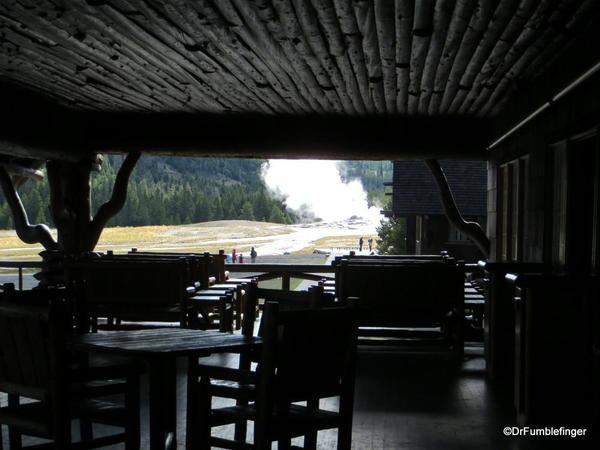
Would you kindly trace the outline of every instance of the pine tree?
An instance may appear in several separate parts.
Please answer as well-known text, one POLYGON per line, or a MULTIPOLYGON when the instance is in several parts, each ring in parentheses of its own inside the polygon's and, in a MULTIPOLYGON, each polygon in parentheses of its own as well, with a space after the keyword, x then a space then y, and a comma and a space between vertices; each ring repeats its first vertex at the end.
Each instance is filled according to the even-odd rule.
POLYGON ((391 218, 388 220, 382 220, 377 230, 379 238, 377 241, 377 247, 380 254, 393 254, 397 255, 406 253, 406 218, 391 218))
POLYGON ((268 221, 270 222, 277 223, 286 223, 286 219, 282 211, 275 205, 273 205, 268 221))
POLYGON ((248 201, 246 201, 243 205, 240 212, 239 219, 246 220, 251 220, 251 221, 255 220, 254 215, 252 204, 248 201))

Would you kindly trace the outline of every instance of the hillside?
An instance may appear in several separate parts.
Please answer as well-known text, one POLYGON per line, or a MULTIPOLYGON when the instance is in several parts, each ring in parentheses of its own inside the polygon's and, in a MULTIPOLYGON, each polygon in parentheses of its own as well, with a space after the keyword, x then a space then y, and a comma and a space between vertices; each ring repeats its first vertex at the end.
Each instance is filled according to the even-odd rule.
POLYGON ((342 180, 346 182, 354 179, 358 179, 362 182, 364 189, 368 192, 369 207, 375 205, 382 206, 386 201, 386 197, 384 193, 384 182, 392 181, 393 175, 393 165, 391 161, 340 161, 338 165, 342 180))
MULTIPOLYGON (((252 220, 279 223, 294 223, 295 218, 292 212, 287 211, 284 202, 272 198, 268 193, 260 176, 263 160, 252 159, 142 157, 133 172, 128 189, 128 198, 124 209, 109 222, 108 226, 175 225, 220 220, 252 220)), ((392 177, 388 173, 391 162, 360 162, 348 161, 340 163, 340 170, 344 180, 359 178, 366 185, 372 199, 383 191, 383 182, 392 177)), ((28 213, 30 223, 52 223, 48 208, 48 187, 45 180, 40 182, 29 181, 19 188, 19 193, 28 213)), ((93 210, 110 197, 116 172, 123 160, 122 156, 109 155, 105 157, 102 171, 92 174, 93 210)), ((6 203, 0 192, 0 229, 12 228, 12 220, 6 203)))

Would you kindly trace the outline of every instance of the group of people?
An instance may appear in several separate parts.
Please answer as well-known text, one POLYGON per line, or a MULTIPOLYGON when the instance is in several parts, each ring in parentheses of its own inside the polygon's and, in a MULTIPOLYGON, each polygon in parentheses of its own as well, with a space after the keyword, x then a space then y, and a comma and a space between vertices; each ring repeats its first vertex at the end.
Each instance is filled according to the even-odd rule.
MULTIPOLYGON (((244 263, 244 257, 242 253, 237 254, 235 249, 232 249, 231 256, 227 256, 227 262, 236 263, 240 263, 240 264, 244 263)), ((257 253, 254 247, 251 247, 250 256, 252 264, 256 262, 257 253)), ((373 239, 369 238, 367 241, 369 252, 371 252, 373 248, 373 239)), ((364 243, 364 238, 360 236, 359 243, 359 251, 362 251, 364 243)))
MULTIPOLYGON (((240 263, 240 264, 244 263, 244 257, 242 253, 236 254, 236 250, 232 249, 231 257, 229 262, 234 263, 240 263)), ((254 247, 252 247, 250 253, 251 263, 255 263, 256 261, 257 253, 254 247)))
MULTIPOLYGON (((364 241, 363 237, 360 237, 359 242, 359 251, 362 251, 363 247, 364 241)), ((369 251, 372 251, 373 241, 372 237, 371 239, 370 237, 367 242, 368 243, 369 251)))

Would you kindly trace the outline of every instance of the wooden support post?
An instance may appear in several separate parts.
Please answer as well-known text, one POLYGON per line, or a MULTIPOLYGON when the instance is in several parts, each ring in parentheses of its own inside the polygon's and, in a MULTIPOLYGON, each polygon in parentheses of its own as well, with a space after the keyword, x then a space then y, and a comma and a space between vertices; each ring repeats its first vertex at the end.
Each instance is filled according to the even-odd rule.
POLYGON ((476 222, 469 222, 464 219, 459 211, 442 168, 437 160, 424 160, 433 175, 440 192, 442 203, 444 207, 446 215, 450 223, 457 228, 457 230, 472 240, 487 258, 490 250, 490 242, 480 225, 476 222))
POLYGON ((291 290, 290 289, 290 273, 284 273, 282 276, 282 290, 287 291, 291 290))
MULTIPOLYGON (((77 254, 92 251, 96 245, 104 227, 110 218, 121 210, 126 200, 128 180, 140 156, 140 153, 130 153, 124 161, 117 175, 111 198, 99 208, 95 216, 91 213, 91 187, 90 176, 92 171, 98 169, 98 165, 101 160, 97 155, 90 159, 76 162, 68 161, 51 161, 47 162, 48 179, 50 187, 50 209, 59 235, 56 241, 51 234, 48 226, 44 224, 30 225, 25 209, 17 192, 13 181, 7 171, 6 164, 0 164, 0 184, 11 210, 17 234, 22 241, 29 244, 41 244, 46 250, 41 255, 47 264, 42 281, 48 282, 46 278, 50 278, 60 284, 65 281, 62 265, 62 254, 77 254)), ((22 169, 19 174, 38 175, 37 171, 22 169)), ((21 276, 18 284, 22 285, 21 276)))
POLYGON ((58 249, 68 253, 77 253, 92 251, 97 243, 107 221, 121 210, 126 200, 128 180, 140 156, 140 153, 129 153, 117 174, 111 198, 99 208, 95 216, 92 216, 91 205, 91 189, 90 176, 97 164, 97 157, 92 160, 79 162, 51 161, 47 163, 48 177, 50 186, 51 210, 58 232, 58 249))

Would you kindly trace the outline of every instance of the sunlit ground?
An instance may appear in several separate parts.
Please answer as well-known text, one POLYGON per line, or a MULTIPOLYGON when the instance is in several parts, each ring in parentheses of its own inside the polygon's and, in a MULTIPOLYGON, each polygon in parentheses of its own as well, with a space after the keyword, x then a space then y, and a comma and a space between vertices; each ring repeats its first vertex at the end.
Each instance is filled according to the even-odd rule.
MULTIPOLYGON (((365 247, 369 238, 373 238, 374 244, 377 237, 373 226, 365 223, 358 222, 338 222, 302 225, 286 225, 270 223, 246 221, 217 221, 190 225, 171 226, 116 227, 105 229, 96 250, 101 251, 112 250, 118 253, 125 253, 134 247, 146 251, 215 252, 223 248, 229 254, 234 247, 238 253, 249 253, 251 246, 255 247, 260 255, 291 253, 311 253, 316 249, 326 250, 334 248, 356 247, 362 235, 365 247)), ((23 244, 12 230, 2 230, 0 234, 0 260, 9 261, 40 260, 39 254, 43 249, 38 245, 23 244)))

